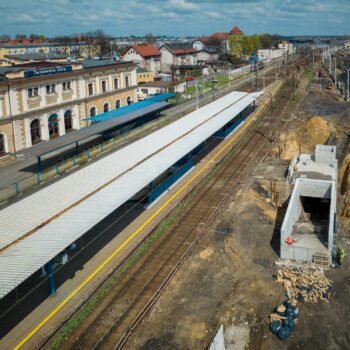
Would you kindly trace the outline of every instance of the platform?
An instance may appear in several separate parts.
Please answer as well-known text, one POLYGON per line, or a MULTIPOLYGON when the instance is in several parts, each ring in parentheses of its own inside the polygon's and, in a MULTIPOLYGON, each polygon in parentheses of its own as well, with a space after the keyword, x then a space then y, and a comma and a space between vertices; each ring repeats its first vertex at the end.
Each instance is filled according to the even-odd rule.
POLYGON ((251 94, 240 92, 231 93, 116 152, 78 171, 18 202, 0 211, 0 298, 7 294, 95 225, 157 177, 226 124, 255 100, 259 94, 251 94))

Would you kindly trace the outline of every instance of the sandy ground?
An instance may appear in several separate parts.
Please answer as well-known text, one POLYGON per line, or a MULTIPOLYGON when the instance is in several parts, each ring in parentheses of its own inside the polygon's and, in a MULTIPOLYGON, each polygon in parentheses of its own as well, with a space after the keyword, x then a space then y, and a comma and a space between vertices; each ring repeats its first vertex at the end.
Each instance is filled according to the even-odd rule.
MULTIPOLYGON (((278 268, 273 264, 278 258, 278 230, 282 221, 290 189, 281 175, 285 170, 288 163, 276 162, 276 153, 271 152, 272 157, 259 166, 249 181, 228 205, 199 246, 171 282, 148 316, 144 319, 127 344, 126 349, 152 350, 189 349, 205 349, 215 329, 220 323, 224 324, 227 350, 264 349, 308 349, 314 350, 350 349, 350 336, 348 332, 350 328, 350 278, 349 259, 345 259, 344 267, 327 272, 326 276, 334 281, 334 297, 329 303, 323 302, 316 304, 300 304, 298 323, 289 340, 284 342, 279 340, 269 331, 267 316, 284 299, 282 287, 273 282, 273 276, 278 268), (274 177, 280 196, 277 210, 264 200, 264 189, 274 177)), ((327 141, 338 146, 340 160, 344 159, 348 151, 348 137, 340 123, 348 123, 347 118, 350 108, 340 101, 337 95, 321 87, 320 93, 315 93, 321 84, 307 84, 301 100, 291 112, 297 118, 291 120, 281 132, 286 135, 314 115, 322 117, 327 125, 331 126, 327 141)), ((350 253, 349 219, 338 217, 338 244, 344 248, 346 256, 350 253)), ((271 150, 282 143, 277 134, 277 143, 271 145, 271 150)), ((317 121, 314 126, 315 132, 319 131, 317 121)), ((318 142, 316 136, 311 142, 318 142)))

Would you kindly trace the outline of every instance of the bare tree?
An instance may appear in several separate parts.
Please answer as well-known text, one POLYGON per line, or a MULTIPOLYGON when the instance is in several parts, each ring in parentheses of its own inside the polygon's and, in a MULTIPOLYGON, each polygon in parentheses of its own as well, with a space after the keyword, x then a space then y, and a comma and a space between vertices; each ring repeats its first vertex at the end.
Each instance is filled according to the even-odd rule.
POLYGON ((69 36, 56 36, 54 39, 54 41, 61 45, 61 46, 63 50, 63 54, 67 55, 70 45, 71 41, 72 43, 72 38, 69 36))
POLYGON ((146 42, 151 44, 154 43, 155 39, 152 33, 149 33, 145 34, 145 36, 146 42))
POLYGON ((27 38, 27 35, 25 34, 16 34, 15 37, 15 39, 20 40, 22 40, 27 38))
POLYGON ((87 48, 87 55, 88 59, 91 59, 93 57, 94 53, 94 36, 93 32, 88 32, 81 34, 81 41, 83 41, 87 48))
POLYGON ((100 59, 102 59, 104 55, 108 54, 109 50, 109 38, 105 32, 103 30, 99 29, 94 32, 94 45, 95 43, 96 52, 100 59))
POLYGON ((0 41, 6 41, 11 39, 11 36, 7 34, 3 34, 1 35, 0 36, 0 41))

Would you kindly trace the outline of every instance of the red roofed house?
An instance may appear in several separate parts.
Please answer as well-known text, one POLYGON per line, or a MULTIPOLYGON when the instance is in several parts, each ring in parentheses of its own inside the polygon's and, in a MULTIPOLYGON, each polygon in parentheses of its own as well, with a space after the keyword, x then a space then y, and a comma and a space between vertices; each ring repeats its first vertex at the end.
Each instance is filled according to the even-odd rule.
MULTIPOLYGON (((221 43, 221 47, 219 51, 222 53, 226 53, 230 52, 230 37, 234 36, 237 40, 239 40, 243 37, 243 33, 239 28, 235 26, 229 33, 225 32, 217 32, 208 37, 197 38, 193 43, 193 47, 194 47, 198 50, 202 50, 205 48, 209 48, 214 45, 212 44, 216 41, 220 41, 221 43)), ((217 47, 214 48, 217 49, 217 47)))
POLYGON ((180 43, 172 44, 166 44, 162 45, 160 49, 162 56, 162 72, 171 72, 171 66, 193 66, 198 64, 198 53, 197 49, 193 48, 192 45, 185 44, 180 43))
POLYGON ((242 31, 236 26, 230 31, 231 36, 232 35, 244 35, 242 31))
POLYGON ((151 44, 145 44, 136 44, 127 48, 121 56, 123 61, 132 61, 136 63, 141 67, 158 74, 161 70, 161 53, 159 49, 155 45, 151 44))

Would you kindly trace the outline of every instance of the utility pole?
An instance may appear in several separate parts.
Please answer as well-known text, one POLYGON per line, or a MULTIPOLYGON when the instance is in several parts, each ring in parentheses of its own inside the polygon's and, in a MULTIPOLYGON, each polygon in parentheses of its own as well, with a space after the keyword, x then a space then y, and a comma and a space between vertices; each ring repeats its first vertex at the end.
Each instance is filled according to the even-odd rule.
POLYGON ((332 62, 331 64, 332 58, 330 57, 332 57, 330 53, 329 58, 329 74, 332 75, 332 62))
MULTIPOLYGON (((263 80, 263 92, 265 89, 265 75, 263 72, 263 78, 262 76, 263 80)), ((348 72, 349 74, 349 69, 348 72)))
POLYGON ((350 68, 348 68, 347 71, 347 102, 350 102, 349 89, 350 91, 350 68))
POLYGON ((231 87, 231 67, 229 67, 229 76, 228 74, 229 80, 229 87, 231 87))
POLYGON ((312 62, 312 67, 314 70, 314 66, 315 56, 314 58, 315 54, 313 49, 312 55, 313 53, 313 62, 312 60, 313 64, 312 62))
POLYGON ((199 107, 199 103, 198 88, 198 82, 197 80, 195 84, 196 94, 196 108, 198 111, 199 107))

